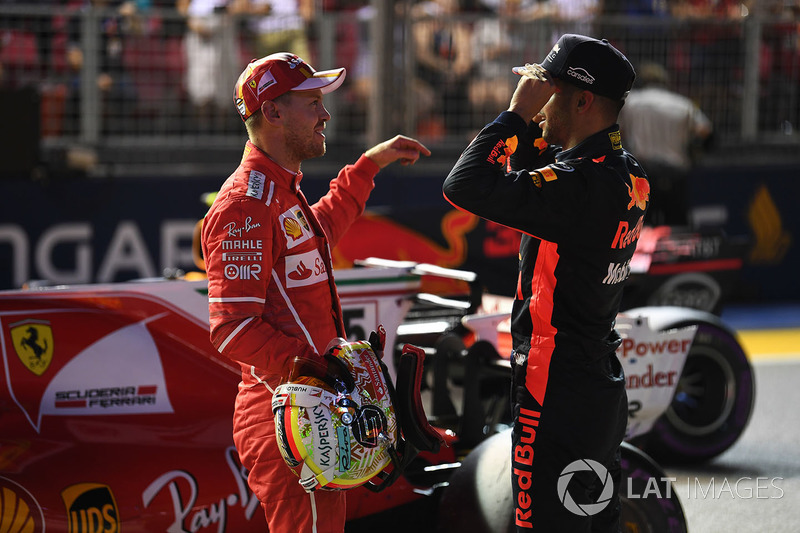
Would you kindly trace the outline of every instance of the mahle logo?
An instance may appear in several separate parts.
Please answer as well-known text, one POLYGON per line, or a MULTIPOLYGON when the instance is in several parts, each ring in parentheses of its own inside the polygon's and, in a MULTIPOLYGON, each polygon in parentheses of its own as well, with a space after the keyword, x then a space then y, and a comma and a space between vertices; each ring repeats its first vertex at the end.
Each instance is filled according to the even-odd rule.
POLYGON ((592 516, 602 511, 611 501, 614 491, 614 486, 612 478, 606 468, 598 462, 590 459, 579 459, 567 465, 561 473, 557 485, 557 490, 559 498, 565 508, 574 514, 581 516, 592 516), (602 483, 603 487, 597 502, 580 504, 576 503, 569 491, 570 482, 576 473, 586 471, 594 472, 602 483))

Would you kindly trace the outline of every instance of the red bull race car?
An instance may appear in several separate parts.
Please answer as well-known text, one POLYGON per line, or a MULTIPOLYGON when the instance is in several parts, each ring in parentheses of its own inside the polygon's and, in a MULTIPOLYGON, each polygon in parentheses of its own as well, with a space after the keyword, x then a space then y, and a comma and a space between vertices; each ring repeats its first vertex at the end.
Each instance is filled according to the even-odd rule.
MULTIPOLYGON (((0 292, 0 341, 3 369, 0 388, 0 531, 19 532, 253 532, 266 530, 263 516, 232 443, 232 411, 241 371, 213 348, 209 341, 206 281, 150 280, 134 282, 0 292)), ((509 468, 506 361, 507 302, 476 290, 475 274, 413 263, 366 261, 368 267, 337 270, 336 277, 350 339, 364 339, 380 324, 387 329, 386 348, 412 343, 427 353, 420 393, 429 419, 446 443, 435 452, 421 452, 392 485, 379 493, 357 488, 347 491, 347 531, 441 531, 508 531, 513 523, 510 485, 495 473, 509 468), (465 298, 420 293, 423 277, 448 277, 469 286, 465 298)), ((733 334, 713 315, 683 307, 636 308, 619 316, 618 325, 625 338, 619 353, 627 374, 630 405, 628 440, 658 456, 702 461, 731 447, 747 423, 754 398, 752 371, 733 334)), ((686 531, 686 523, 676 493, 650 483, 669 483, 656 461, 627 441, 622 452, 626 482, 621 485, 624 531, 686 531)), ((384 356, 391 377, 397 376, 395 356, 384 356)))

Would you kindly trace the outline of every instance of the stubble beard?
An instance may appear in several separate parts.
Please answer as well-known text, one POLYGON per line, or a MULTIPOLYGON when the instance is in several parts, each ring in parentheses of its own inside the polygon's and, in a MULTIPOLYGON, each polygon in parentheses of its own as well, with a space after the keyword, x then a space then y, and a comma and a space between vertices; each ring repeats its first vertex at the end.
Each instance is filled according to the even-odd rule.
POLYGON ((295 129, 290 129, 286 131, 285 139, 287 146, 293 159, 300 162, 310 159, 321 157, 326 154, 326 143, 324 139, 320 142, 316 137, 316 133, 312 133, 310 137, 306 134, 302 134, 295 129))
POLYGON ((544 126, 542 130, 542 139, 550 145, 554 145, 563 146, 564 142, 564 138, 563 131, 565 127, 564 123, 559 121, 559 119, 546 118, 544 126))

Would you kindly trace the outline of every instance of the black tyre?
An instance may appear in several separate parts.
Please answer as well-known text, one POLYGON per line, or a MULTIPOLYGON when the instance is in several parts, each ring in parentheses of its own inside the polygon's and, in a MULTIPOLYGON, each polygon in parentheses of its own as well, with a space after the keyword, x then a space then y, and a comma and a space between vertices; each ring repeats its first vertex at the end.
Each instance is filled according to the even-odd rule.
POLYGON ((690 463, 708 460, 722 453, 734 444, 746 427, 752 411, 755 394, 755 386, 752 368, 742 348, 732 334, 721 328, 708 324, 700 324, 688 356, 670 407, 658 420, 651 431, 641 443, 645 451, 661 463, 690 463))
POLYGON ((671 482, 655 461, 638 448, 623 442, 621 449, 622 482, 619 491, 621 510, 621 533, 686 533, 688 529, 683 509, 671 482))
MULTIPOLYGON (((511 442, 510 430, 505 430, 485 440, 464 459, 460 468, 452 475, 440 501, 436 532, 505 533, 515 532, 510 458, 511 442)), ((626 533, 685 533, 687 529, 682 507, 667 477, 654 461, 641 451, 629 444, 622 443, 622 481, 619 488, 622 531, 626 533)))
POLYGON ((450 477, 449 484, 442 495, 438 511, 436 531, 440 533, 459 532, 482 533, 504 533, 514 531, 513 498, 511 487, 511 440, 510 429, 489 437, 469 453, 460 466, 450 477))

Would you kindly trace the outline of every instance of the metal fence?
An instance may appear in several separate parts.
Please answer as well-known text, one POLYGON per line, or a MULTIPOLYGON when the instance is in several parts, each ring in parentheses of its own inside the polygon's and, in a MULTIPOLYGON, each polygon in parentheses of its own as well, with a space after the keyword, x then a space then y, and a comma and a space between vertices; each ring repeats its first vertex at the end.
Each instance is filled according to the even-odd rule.
MULTIPOLYGON (((510 70, 513 65, 541 60, 560 33, 573 31, 607 38, 626 53, 636 67, 645 61, 656 61, 668 68, 674 89, 694 100, 713 121, 719 146, 738 146, 748 143, 784 148, 784 153, 796 153, 800 139, 800 31, 798 21, 749 16, 735 21, 608 16, 573 23, 543 18, 532 20, 485 13, 443 17, 417 15, 405 2, 374 2, 359 10, 318 12, 304 28, 310 63, 317 68, 348 67, 346 85, 325 99, 334 117, 328 129, 329 146, 363 147, 399 132, 417 136, 433 148, 462 148, 481 126, 506 107, 517 77, 510 70), (449 53, 439 55, 444 34, 449 53)), ((260 51, 252 18, 216 13, 204 19, 205 33, 200 34, 186 17, 169 8, 128 13, 79 3, 75 6, 0 5, 0 88, 6 101, 27 91, 35 93, 41 159, 69 167, 129 166, 133 173, 201 161, 216 149, 240 149, 245 132, 230 99, 234 80, 247 62, 260 51)))

